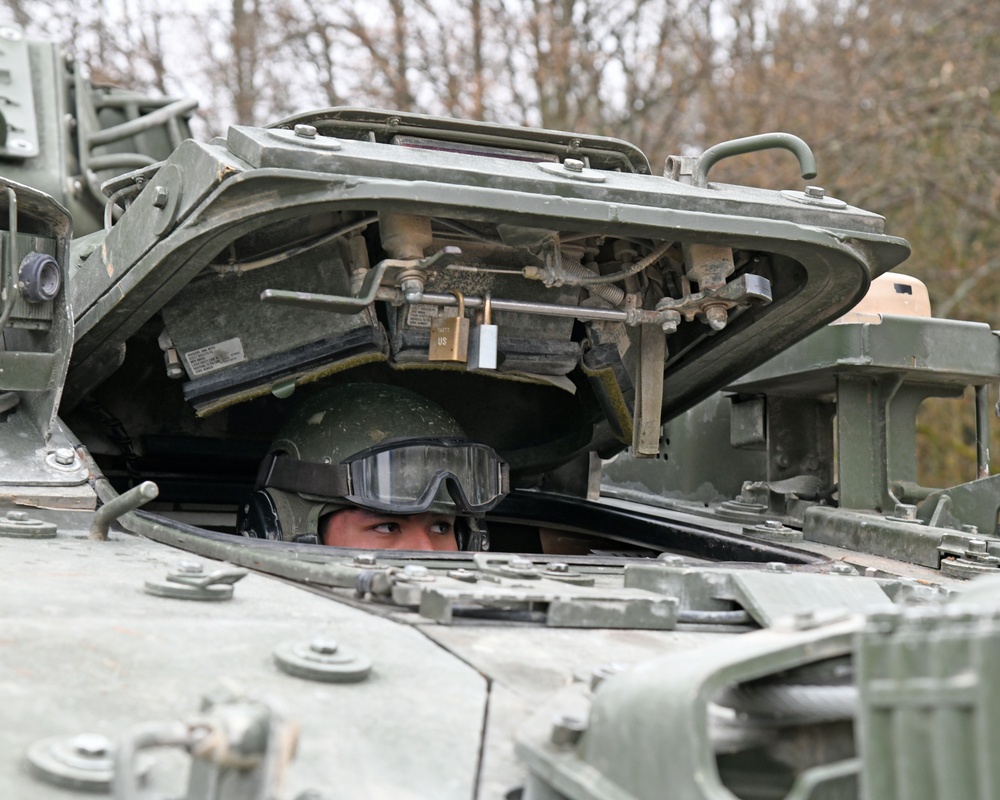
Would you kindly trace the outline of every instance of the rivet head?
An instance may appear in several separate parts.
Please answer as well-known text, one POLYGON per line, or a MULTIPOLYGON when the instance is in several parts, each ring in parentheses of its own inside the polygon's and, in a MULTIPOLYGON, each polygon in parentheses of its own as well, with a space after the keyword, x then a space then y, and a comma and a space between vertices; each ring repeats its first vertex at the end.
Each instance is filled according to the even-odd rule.
POLYGON ((355 565, 368 567, 377 565, 377 557, 371 553, 360 553, 353 556, 353 562, 355 565))
POLYGON ((522 557, 515 556, 510 559, 508 563, 508 567, 515 569, 529 569, 533 567, 532 560, 522 557))
POLYGON ((201 563, 188 561, 183 561, 178 564, 178 571, 182 573, 191 574, 198 574, 203 572, 204 568, 201 563))
POLYGON ((777 572, 789 572, 789 568, 787 564, 783 562, 769 562, 764 566, 768 571, 777 572))
POLYGON ((545 568, 548 572, 559 573, 569 573, 569 566, 567 563, 559 562, 552 562, 547 564, 545 568))
POLYGON ((296 124, 293 129, 295 135, 302 138, 313 139, 317 136, 317 130, 314 126, 307 124, 296 124))
POLYGON ((19 522, 24 522, 28 520, 28 513, 23 511, 8 511, 5 517, 9 520, 19 522))
POLYGON ((585 165, 582 160, 573 158, 568 158, 563 161, 564 168, 568 171, 579 173, 583 171, 585 165))

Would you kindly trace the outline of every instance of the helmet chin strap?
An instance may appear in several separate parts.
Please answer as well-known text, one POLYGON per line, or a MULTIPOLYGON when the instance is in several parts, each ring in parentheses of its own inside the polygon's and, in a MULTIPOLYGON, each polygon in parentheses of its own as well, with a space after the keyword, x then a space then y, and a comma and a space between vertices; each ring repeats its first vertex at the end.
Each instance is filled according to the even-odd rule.
POLYGON ((460 517, 456 519, 464 524, 459 538, 458 545, 460 550, 477 552, 489 550, 489 534, 484 521, 475 517, 460 517))

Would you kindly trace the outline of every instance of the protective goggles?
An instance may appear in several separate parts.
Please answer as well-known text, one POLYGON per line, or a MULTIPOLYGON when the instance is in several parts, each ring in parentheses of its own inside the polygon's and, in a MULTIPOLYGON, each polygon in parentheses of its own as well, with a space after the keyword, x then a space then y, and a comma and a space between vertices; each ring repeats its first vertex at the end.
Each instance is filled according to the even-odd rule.
POLYGON ((344 499, 352 504, 373 510, 396 514, 414 514, 431 510, 454 511, 455 507, 465 513, 483 513, 495 507, 509 490, 509 467, 490 446, 454 439, 420 439, 386 443, 357 453, 338 465, 314 463, 274 454, 269 455, 262 464, 256 488, 273 488, 329 499, 344 499))

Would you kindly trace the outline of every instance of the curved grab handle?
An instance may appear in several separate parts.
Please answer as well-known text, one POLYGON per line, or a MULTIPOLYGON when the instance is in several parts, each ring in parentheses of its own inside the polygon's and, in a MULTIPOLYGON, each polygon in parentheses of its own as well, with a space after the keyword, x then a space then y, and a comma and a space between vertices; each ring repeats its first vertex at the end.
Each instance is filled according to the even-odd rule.
POLYGON ((707 186, 707 179, 710 169, 718 162, 729 157, 769 149, 787 149, 796 156, 799 162, 801 174, 804 179, 810 179, 816 177, 816 165, 813 153, 804 140, 792 134, 780 132, 772 132, 723 142, 708 148, 698 159, 693 178, 693 185, 703 188, 707 186))

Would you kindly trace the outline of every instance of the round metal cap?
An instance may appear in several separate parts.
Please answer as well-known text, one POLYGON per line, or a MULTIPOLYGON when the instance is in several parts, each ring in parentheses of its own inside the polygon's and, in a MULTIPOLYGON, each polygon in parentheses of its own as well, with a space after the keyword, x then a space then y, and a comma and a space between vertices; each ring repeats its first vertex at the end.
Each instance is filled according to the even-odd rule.
POLYGON ((144 591, 148 594, 156 596, 178 599, 201 601, 222 601, 232 598, 234 590, 233 584, 215 584, 199 587, 172 582, 147 580, 144 584, 144 591))
POLYGON ((371 660, 359 653, 332 640, 324 638, 318 638, 310 641, 289 642, 279 645, 274 652, 274 658, 278 667, 287 674, 313 681, 343 683, 363 682, 369 675, 372 668, 371 660))
POLYGON ((0 517, 0 537, 9 538, 42 539, 47 539, 56 537, 57 528, 56 524, 29 517, 28 513, 24 511, 7 511, 4 517, 0 517))
POLYGON ((115 747, 109 739, 100 734, 88 733, 74 736, 58 736, 37 741, 29 747, 26 755, 33 772, 45 782, 66 788, 106 793, 110 788, 115 758, 115 747))
POLYGON ((44 253, 33 252, 25 256, 20 263, 18 274, 18 284, 21 294, 28 303, 41 303, 50 301, 57 296, 62 285, 62 273, 58 263, 52 256, 44 253))

